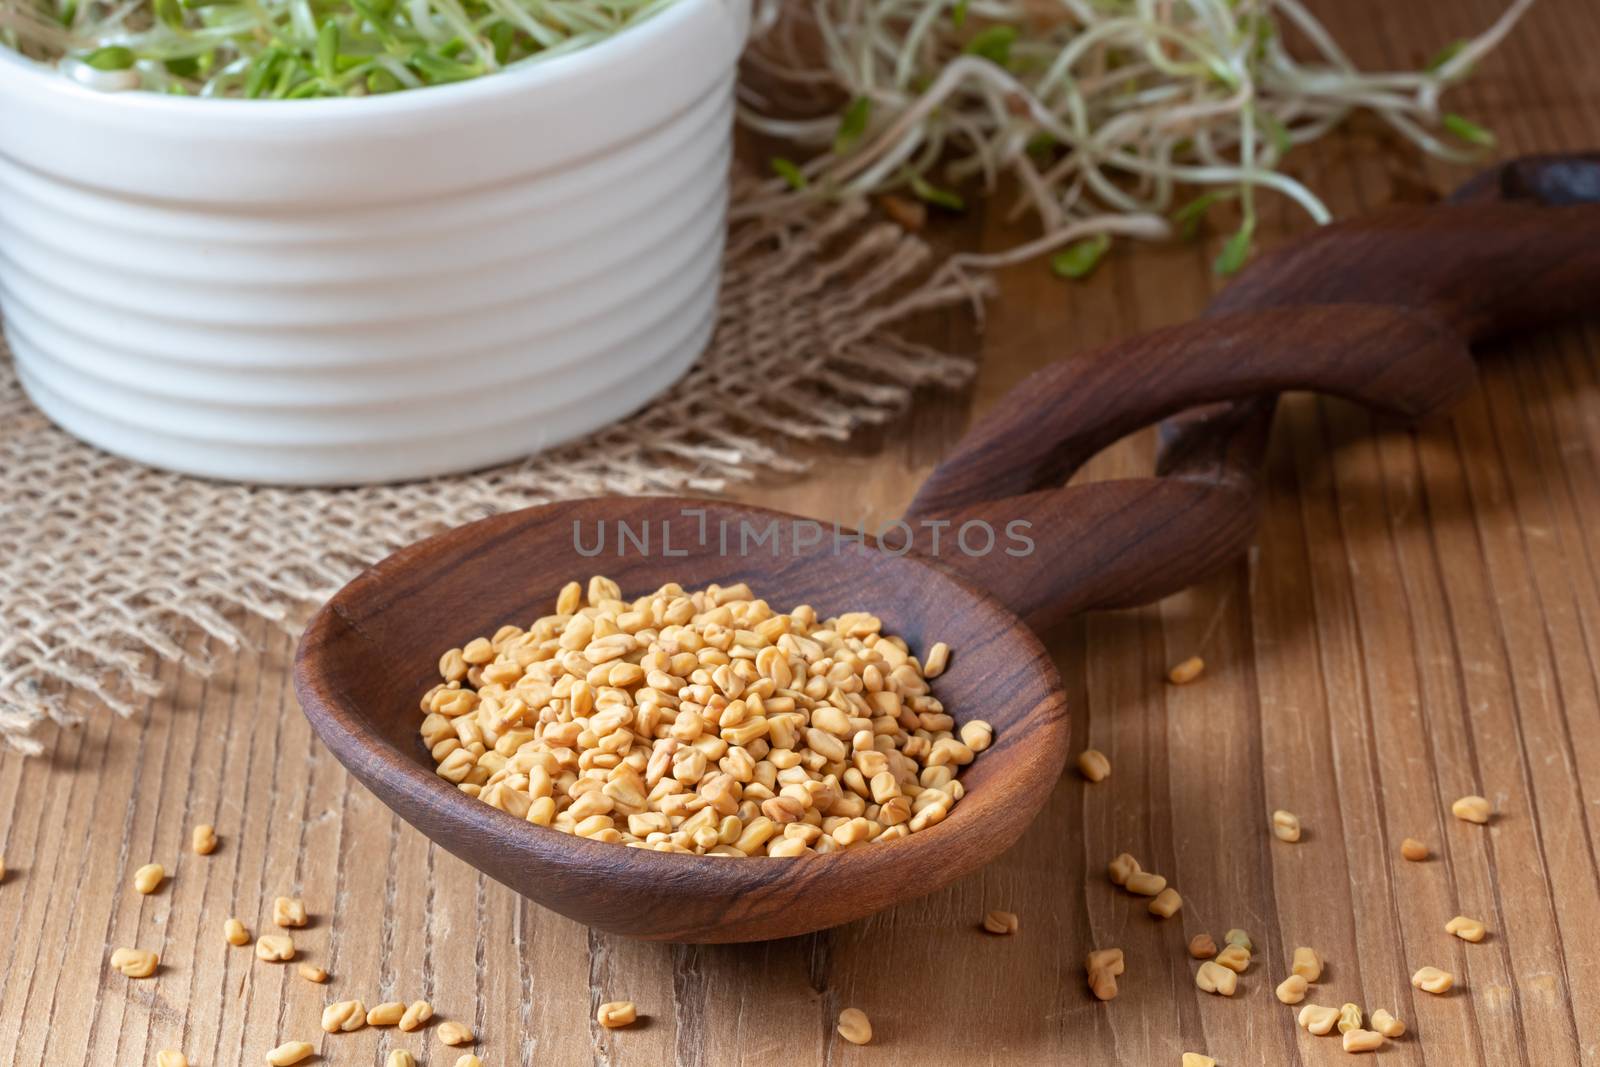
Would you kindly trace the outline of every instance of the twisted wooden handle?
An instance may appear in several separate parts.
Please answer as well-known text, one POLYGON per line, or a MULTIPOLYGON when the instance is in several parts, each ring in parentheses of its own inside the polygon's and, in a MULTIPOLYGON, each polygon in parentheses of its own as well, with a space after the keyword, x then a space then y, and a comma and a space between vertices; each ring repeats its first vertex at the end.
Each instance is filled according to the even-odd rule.
POLYGON ((1195 583, 1245 550, 1255 535, 1260 476, 1278 391, 1294 389, 1332 393, 1408 418, 1450 407, 1474 384, 1470 346, 1489 338, 1600 310, 1600 156, 1522 158, 1478 175, 1444 205, 1396 210, 1327 228, 1263 257, 1213 300, 1202 318, 1047 366, 1024 380, 969 432, 919 491, 907 514, 918 548, 988 589, 1038 627, 1078 612, 1146 603, 1195 583), (1089 457, 1120 437, 1165 417, 1155 476, 1064 487, 1089 457), (1025 519, 1036 549, 1029 558, 950 552, 952 530, 975 519, 999 529, 1025 519))

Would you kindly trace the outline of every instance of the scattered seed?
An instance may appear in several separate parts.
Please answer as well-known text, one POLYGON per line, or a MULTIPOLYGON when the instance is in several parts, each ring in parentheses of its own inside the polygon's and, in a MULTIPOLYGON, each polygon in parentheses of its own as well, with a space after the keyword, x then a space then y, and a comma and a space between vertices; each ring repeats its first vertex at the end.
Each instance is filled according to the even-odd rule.
POLYGON ((1374 1031, 1357 1028, 1343 1033, 1342 1044, 1345 1052, 1350 1053, 1378 1050, 1386 1041, 1383 1035, 1374 1031))
POLYGON ((155 973, 159 963, 159 958, 156 953, 148 950, 125 948, 117 948, 110 957, 111 966, 129 978, 145 978, 155 973))
POLYGON ((1182 1056, 1181 1067, 1216 1067, 1217 1061, 1213 1058, 1202 1054, 1191 1052, 1184 1052, 1182 1056))
POLYGON ((1447 992, 1453 985, 1453 975, 1449 973, 1432 966, 1424 966, 1414 973, 1411 978, 1411 984, 1416 988, 1438 995, 1447 992))
POLYGON ((946 670, 951 649, 945 642, 937 642, 928 651, 923 667, 923 678, 928 679, 936 678, 946 670))
POLYGON ((1128 853, 1123 852, 1108 864, 1108 875, 1113 884, 1120 886, 1126 886, 1130 877, 1141 870, 1138 861, 1128 853))
POLYGON ((1297 1004, 1304 1000, 1308 990, 1308 984, 1305 978, 1298 975, 1292 974, 1287 977, 1276 987, 1275 996, 1283 1003, 1289 1005, 1297 1004))
POLYGON ((303 899, 279 896, 274 900, 272 917, 274 924, 282 928, 304 928, 308 922, 308 915, 303 899))
POLYGON ((157 1056, 157 1067, 188 1067, 187 1057, 182 1053, 174 1050, 161 1050, 157 1056))
POLYGON ((1481 921, 1458 915, 1450 920, 1446 925, 1446 931, 1465 941, 1476 943, 1482 941, 1486 935, 1486 925, 1481 921))
POLYGON ((1363 1028, 1363 1014, 1359 1006, 1353 1003, 1347 1003, 1340 1006, 1337 1027, 1340 1033, 1346 1033, 1363 1028))
POLYGON ((1173 889, 1169 887, 1164 889, 1153 898, 1148 906, 1148 910, 1153 914, 1163 919, 1170 918, 1180 910, 1183 902, 1181 896, 1173 889))
POLYGON ((1118 990, 1116 977, 1124 973, 1124 955, 1120 947, 1092 951, 1086 956, 1085 967, 1088 983, 1093 995, 1101 1001, 1109 1001, 1117 995, 1118 990))
POLYGON ((1252 958, 1250 951, 1240 944, 1227 944, 1217 955, 1214 962, 1219 965, 1237 973, 1244 973, 1250 965, 1252 958))
POLYGON ((1294 951, 1291 969, 1292 973, 1303 978, 1309 983, 1316 983, 1321 976, 1323 969, 1323 960, 1317 951, 1308 947, 1297 947, 1294 951))
POLYGON ((398 1024, 404 1016, 407 1010, 406 1005, 400 1002, 384 1002, 370 1009, 367 1014, 367 1023, 371 1026, 392 1026, 398 1024))
POLYGON ((1210 959, 1216 955, 1217 947, 1213 938, 1207 933, 1200 933, 1191 938, 1188 947, 1189 954, 1196 959, 1210 959))
POLYGON ((474 1035, 470 1028, 461 1023, 454 1020, 446 1020, 437 1027, 437 1036, 442 1043, 448 1046, 457 1046, 469 1044, 474 1040, 474 1035))
POLYGON ((385 1062, 385 1067, 417 1067, 417 1062, 411 1052, 401 1049, 396 1049, 389 1052, 385 1062))
POLYGON ((1001 910, 991 910, 983 917, 982 926, 987 933, 998 935, 1008 935, 1016 933, 1019 927, 1019 918, 1013 913, 1001 910))
POLYGON ((1302 1008, 1297 1017, 1298 1024, 1314 1035, 1323 1036, 1332 1032, 1339 1019, 1339 1011, 1335 1008, 1309 1004, 1302 1008))
POLYGON ((1405 838, 1400 847, 1401 854, 1407 861, 1418 862, 1426 860, 1429 856, 1429 847, 1421 841, 1414 838, 1405 838))
POLYGON ((1456 800, 1451 807, 1452 814, 1458 819, 1478 824, 1485 824, 1489 821, 1492 809, 1488 800, 1482 796, 1470 795, 1456 800))
POLYGON ((886 214, 906 231, 914 233, 921 231, 926 224, 927 206, 922 202, 888 194, 879 198, 879 204, 886 214))
POLYGON ((223 927, 225 938, 229 943, 235 946, 242 946, 249 943, 251 936, 249 931, 238 918, 229 918, 225 922, 223 927))
POLYGON ((434 1011, 432 1004, 424 1000, 417 1000, 405 1009, 398 1020, 399 1029, 406 1032, 416 1031, 433 1017, 434 1011))
POLYGON ((323 968, 302 962, 297 969, 297 973, 304 979, 312 983, 321 984, 328 980, 328 974, 323 968))
POLYGON ((215 851, 218 845, 218 839, 214 827, 210 824, 199 824, 193 828, 191 843, 192 849, 196 854, 207 855, 215 851))
POLYGON ((1156 896, 1166 887, 1166 879, 1162 876, 1142 871, 1135 871, 1129 875, 1124 887, 1137 895, 1156 896))
POLYGON ((861 1010, 854 1008, 846 1008, 839 1013, 837 1031, 842 1038, 855 1045, 866 1045, 872 1040, 872 1028, 868 1016, 861 1010))
POLYGON ((257 939, 255 953, 258 959, 271 962, 286 962, 294 959, 296 951, 292 937, 285 935, 264 934, 257 939))
POLYGON ((1193 656, 1172 667, 1168 673, 1168 681, 1175 685, 1183 685, 1193 682, 1201 676, 1205 669, 1205 663, 1199 656, 1193 656))
POLYGON ((481 1060, 475 1055, 469 1053, 461 1056, 457 1060, 454 1067, 482 1067, 481 1060))
POLYGON ((1253 952, 1254 946, 1250 935, 1244 930, 1237 928, 1231 928, 1224 934, 1224 944, 1242 946, 1246 952, 1253 952))
POLYGON ((1406 1029, 1403 1022, 1384 1009, 1377 1009, 1372 1012, 1369 1020, 1371 1029, 1390 1039, 1398 1038, 1404 1034, 1406 1029))
POLYGON ((266 1054, 266 1062, 272 1067, 289 1067, 306 1059, 314 1053, 314 1046, 307 1042, 301 1041, 289 1041, 273 1049, 266 1054))
POLYGON ((366 1009, 360 1000, 349 1000, 332 1003, 326 1006, 321 1017, 321 1027, 326 1033, 345 1032, 352 1032, 366 1026, 366 1009))
POLYGON ((138 893, 146 895, 154 893, 161 885, 165 877, 165 871, 163 865, 156 863, 152 863, 140 867, 135 873, 133 879, 133 886, 138 893))
POLYGON ((1238 976, 1234 971, 1213 961, 1206 961, 1201 964, 1195 979, 1197 987, 1206 992, 1231 997, 1237 989, 1238 976))
POLYGON ((625 1027, 634 1023, 637 1018, 636 1005, 631 1001, 606 1002, 600 1006, 597 1012, 597 1021, 603 1028, 612 1029, 625 1027))
POLYGON ((1101 752, 1093 748, 1085 750, 1078 755, 1076 762, 1077 767, 1084 778, 1091 782, 1098 783, 1108 777, 1112 771, 1108 758, 1101 752))
POLYGON ((1294 813, 1280 809, 1272 813, 1272 829, 1275 837, 1280 840, 1291 843, 1298 842, 1301 836, 1301 825, 1299 819, 1294 813))

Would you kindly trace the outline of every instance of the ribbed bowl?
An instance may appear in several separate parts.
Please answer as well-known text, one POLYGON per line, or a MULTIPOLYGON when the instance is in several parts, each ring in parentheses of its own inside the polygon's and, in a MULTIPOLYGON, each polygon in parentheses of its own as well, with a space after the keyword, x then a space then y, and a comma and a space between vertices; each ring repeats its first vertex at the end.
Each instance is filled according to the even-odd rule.
POLYGON ((706 344, 713 322, 724 228, 734 67, 744 38, 749 0, 684 0, 605 43, 542 64, 461 84, 365 99, 261 102, 95 93, 0 49, 0 312, 23 384, 39 407, 65 429, 103 448, 155 466, 232 480, 296 484, 346 484, 422 477, 501 462, 573 438, 634 411, 681 375, 706 344))

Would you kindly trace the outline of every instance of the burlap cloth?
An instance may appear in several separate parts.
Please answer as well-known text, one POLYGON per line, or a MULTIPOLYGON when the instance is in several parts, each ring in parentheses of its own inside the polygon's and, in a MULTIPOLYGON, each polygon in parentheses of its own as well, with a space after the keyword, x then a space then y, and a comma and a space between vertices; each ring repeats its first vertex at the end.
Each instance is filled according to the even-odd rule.
POLYGON ((159 689, 154 669, 160 657, 201 673, 243 642, 239 620, 254 614, 292 630, 308 605, 328 596, 362 567, 411 540, 491 513, 557 499, 601 494, 716 493, 761 471, 796 471, 795 442, 838 439, 902 410, 917 387, 956 387, 970 378, 972 363, 905 340, 897 330, 916 311, 962 302, 969 291, 932 273, 928 246, 856 205, 820 210, 807 217, 737 224, 730 230, 718 327, 708 351, 681 382, 635 417, 577 443, 488 471, 403 485, 337 490, 262 488, 214 483, 148 469, 86 446, 51 425, 26 399, 0 341, 0 734, 14 748, 38 753, 40 724, 76 722, 74 708, 99 704, 127 717, 159 689), (210 636, 208 656, 185 653, 197 628, 210 636), (68 702, 73 690, 94 698, 68 702))

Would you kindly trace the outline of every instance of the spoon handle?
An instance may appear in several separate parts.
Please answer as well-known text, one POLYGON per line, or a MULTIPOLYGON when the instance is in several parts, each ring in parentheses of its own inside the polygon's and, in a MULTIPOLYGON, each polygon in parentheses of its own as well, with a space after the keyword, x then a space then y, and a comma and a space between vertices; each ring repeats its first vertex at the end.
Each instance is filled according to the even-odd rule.
POLYGON ((1245 551, 1255 534, 1262 466, 1278 391, 1295 389, 1332 393, 1408 419, 1443 411, 1469 391, 1475 378, 1470 345, 1600 309, 1600 159, 1599 155, 1518 159, 1477 176, 1446 205, 1399 209, 1323 229, 1263 257, 1213 300, 1202 318, 1049 365, 1025 379, 969 432, 920 489, 907 514, 920 550, 933 554, 933 536, 944 535, 939 560, 987 588, 1034 625, 1048 625, 1077 612, 1146 603, 1196 582, 1245 551), (1151 477, 1065 486, 1087 460, 1120 437, 1164 418, 1157 469, 1151 477), (1024 520, 1035 548, 1029 557, 950 553, 951 531, 976 519, 997 530, 1024 520), (934 531, 927 520, 951 523, 934 531))

